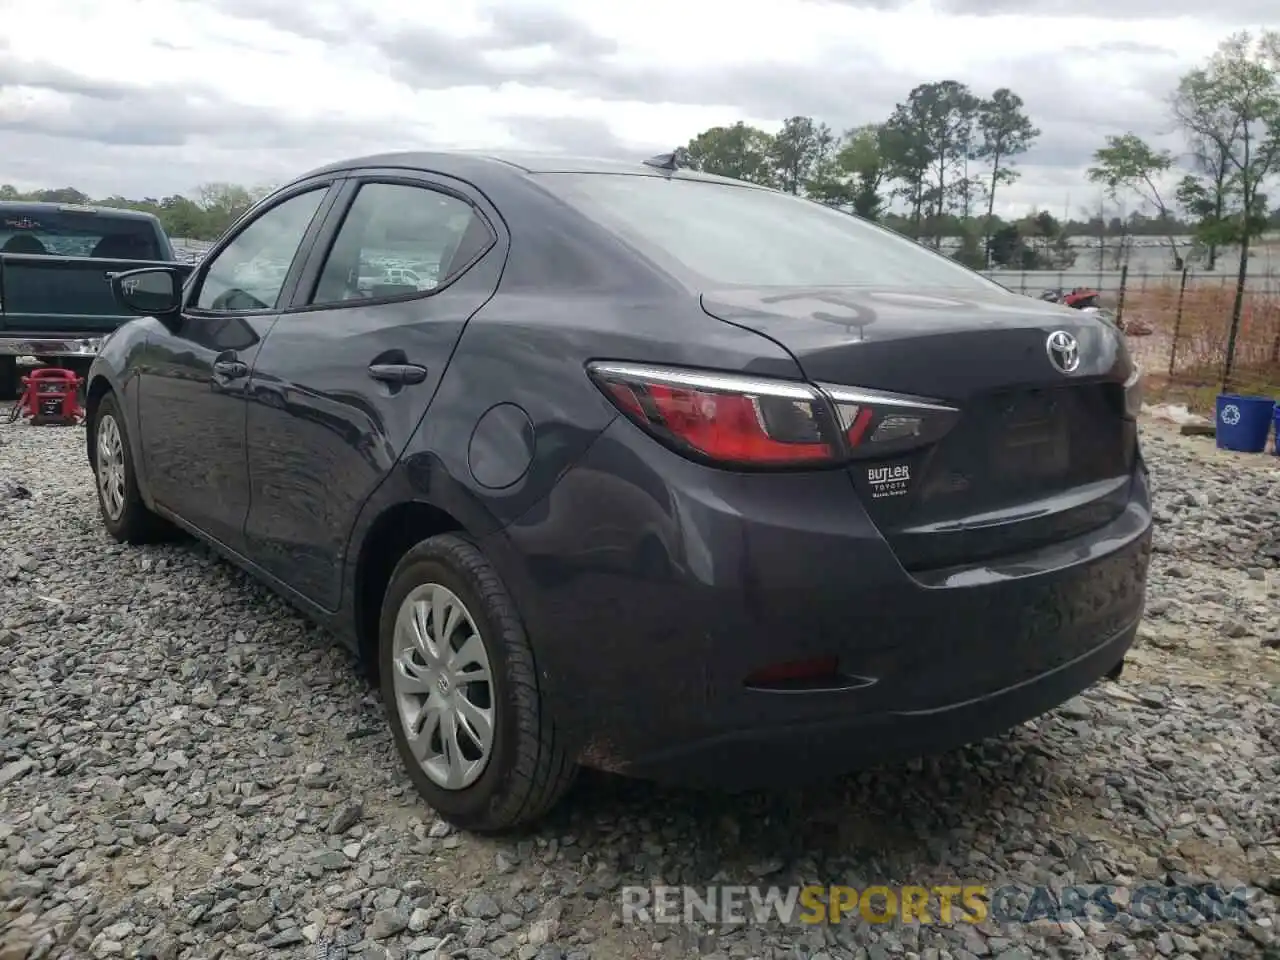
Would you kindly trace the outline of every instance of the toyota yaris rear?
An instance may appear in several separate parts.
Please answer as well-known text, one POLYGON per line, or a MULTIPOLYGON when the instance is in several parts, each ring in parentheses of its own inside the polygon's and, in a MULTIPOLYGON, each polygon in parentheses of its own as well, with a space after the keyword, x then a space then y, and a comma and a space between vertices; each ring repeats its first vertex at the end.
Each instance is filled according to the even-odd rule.
POLYGON ((681 326, 687 342, 728 343, 749 330, 789 360, 791 376, 781 362, 727 368, 672 349, 661 334, 647 350, 642 329, 624 351, 606 336, 583 371, 619 413, 536 513, 505 532, 541 593, 526 612, 564 691, 586 763, 637 775, 718 786, 785 785, 968 742, 1012 727, 1061 703, 1120 665, 1141 618, 1150 545, 1150 505, 1137 436, 1138 375, 1119 332, 1103 320, 1010 292, 909 241, 836 212, 766 190, 658 178, 554 175, 541 177, 546 189, 692 291, 698 310, 681 326))

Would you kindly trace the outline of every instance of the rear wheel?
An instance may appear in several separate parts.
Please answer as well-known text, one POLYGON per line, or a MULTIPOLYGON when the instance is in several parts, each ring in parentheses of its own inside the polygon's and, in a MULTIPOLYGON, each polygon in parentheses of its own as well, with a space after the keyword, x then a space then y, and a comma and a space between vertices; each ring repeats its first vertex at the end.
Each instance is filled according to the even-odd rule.
POLYGON ((441 535, 419 543, 402 558, 393 574, 382 605, 379 641, 379 669, 382 695, 395 742, 415 788, 443 819, 460 828, 480 832, 498 832, 533 822, 552 808, 572 784, 577 767, 562 749, 545 707, 531 648, 515 608, 495 571, 473 543, 457 535, 441 535))
POLYGON ((93 464, 100 511, 105 528, 118 541, 134 544, 150 542, 169 538, 175 530, 168 523, 148 509, 141 497, 137 484, 136 473, 124 420, 114 394, 108 393, 100 402, 90 427, 94 431, 93 464))

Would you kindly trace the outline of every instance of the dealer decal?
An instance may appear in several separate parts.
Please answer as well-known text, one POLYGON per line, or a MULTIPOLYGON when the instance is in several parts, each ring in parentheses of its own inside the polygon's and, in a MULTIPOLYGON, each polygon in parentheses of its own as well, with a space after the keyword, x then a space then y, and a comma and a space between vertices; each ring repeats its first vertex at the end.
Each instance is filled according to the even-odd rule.
POLYGON ((872 497, 876 499, 888 497, 901 496, 907 494, 910 481, 910 466, 905 464, 867 468, 867 479, 871 489, 872 497))

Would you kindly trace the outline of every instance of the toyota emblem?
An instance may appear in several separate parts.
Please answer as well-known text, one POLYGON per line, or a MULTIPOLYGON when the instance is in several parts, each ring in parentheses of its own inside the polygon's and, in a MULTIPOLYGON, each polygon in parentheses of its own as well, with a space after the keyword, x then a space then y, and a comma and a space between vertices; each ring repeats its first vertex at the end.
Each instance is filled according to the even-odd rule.
POLYGON ((1059 330, 1052 333, 1048 338, 1046 345, 1048 356, 1054 367, 1065 374, 1074 372, 1079 366, 1080 362, 1079 346, 1076 338, 1066 331, 1059 330))

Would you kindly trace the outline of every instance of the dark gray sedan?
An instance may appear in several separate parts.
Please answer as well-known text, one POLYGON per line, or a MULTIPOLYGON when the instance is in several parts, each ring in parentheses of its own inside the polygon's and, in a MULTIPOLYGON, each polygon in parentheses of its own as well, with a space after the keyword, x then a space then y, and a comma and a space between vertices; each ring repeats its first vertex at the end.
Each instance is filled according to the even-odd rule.
POLYGON ((1120 333, 1103 319, 1017 295, 895 233, 789 194, 678 169, 672 165, 401 152, 330 165, 281 188, 237 222, 194 270, 140 269, 115 276, 116 296, 139 316, 106 340, 90 374, 88 446, 107 530, 131 544, 182 529, 205 540, 352 645, 378 677, 395 739, 415 787, 443 817, 465 828, 496 831, 538 818, 562 796, 580 764, 653 779, 735 788, 803 783, 878 761, 933 752, 998 732, 1052 708, 1121 665, 1142 614, 1152 518, 1137 436, 1138 376, 1120 333))

